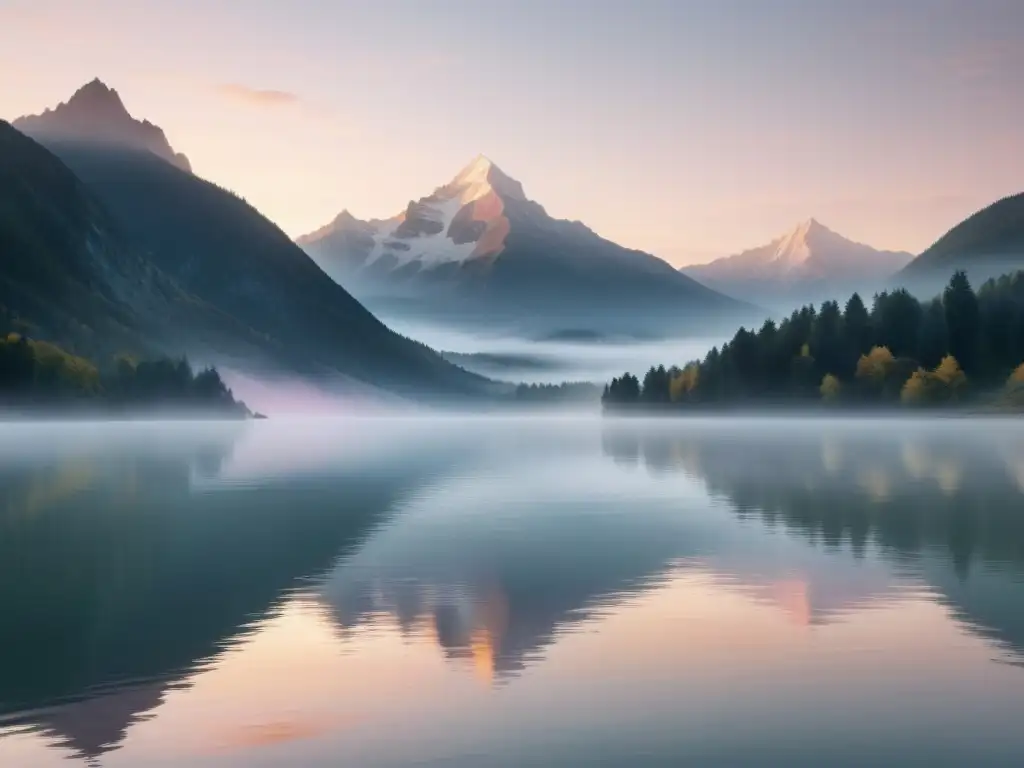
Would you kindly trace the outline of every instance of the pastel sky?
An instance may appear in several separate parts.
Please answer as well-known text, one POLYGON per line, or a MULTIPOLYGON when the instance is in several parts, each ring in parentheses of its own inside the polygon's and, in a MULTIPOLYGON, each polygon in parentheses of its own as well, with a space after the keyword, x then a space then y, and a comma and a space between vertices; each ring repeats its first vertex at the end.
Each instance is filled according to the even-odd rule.
POLYGON ((361 218, 390 215, 449 179, 478 152, 489 156, 557 217, 583 220, 602 235, 680 263, 706 260, 766 242, 811 215, 849 237, 881 247, 919 251, 972 210, 1024 188, 1024 4, 1018 0, 509 0, 502 3, 454 0, 0 0, 0 115, 9 119, 55 105, 96 75, 118 90, 132 113, 158 123, 201 175, 243 195, 294 237, 319 227, 345 207, 361 218))

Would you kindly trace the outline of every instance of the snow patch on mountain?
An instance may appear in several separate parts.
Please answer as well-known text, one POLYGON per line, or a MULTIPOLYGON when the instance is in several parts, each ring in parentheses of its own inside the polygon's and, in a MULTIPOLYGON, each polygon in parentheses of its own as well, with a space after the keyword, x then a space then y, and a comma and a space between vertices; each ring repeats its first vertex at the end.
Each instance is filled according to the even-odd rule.
POLYGON ((819 224, 812 218, 802 223, 782 238, 776 241, 777 245, 771 260, 784 268, 794 268, 806 263, 812 256, 812 250, 808 240, 811 231, 819 224))
POLYGON ((426 220, 434 222, 441 226, 441 230, 434 234, 421 234, 413 238, 404 239, 396 233, 407 220, 403 215, 380 223, 374 235, 375 244, 366 261, 367 266, 376 262, 386 254, 395 260, 397 269, 417 261, 424 269, 452 262, 464 262, 471 257, 476 247, 475 241, 457 245, 448 234, 453 220, 466 203, 459 197, 454 197, 423 209, 420 215, 426 220))
POLYGON ((459 172, 454 179, 420 200, 411 202, 403 212, 389 219, 363 222, 343 213, 332 224, 298 240, 303 247, 315 248, 318 242, 347 233, 356 233, 372 241, 364 246, 362 266, 398 270, 414 265, 425 271, 446 264, 464 264, 474 259, 496 256, 502 252, 510 227, 505 211, 506 200, 526 200, 521 184, 506 175, 489 159, 481 154, 459 172))

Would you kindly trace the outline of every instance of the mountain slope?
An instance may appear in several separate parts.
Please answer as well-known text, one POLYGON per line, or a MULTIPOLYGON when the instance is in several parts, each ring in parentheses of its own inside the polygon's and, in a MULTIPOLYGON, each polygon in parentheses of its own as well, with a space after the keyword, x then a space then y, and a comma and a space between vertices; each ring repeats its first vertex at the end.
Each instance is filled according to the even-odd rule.
MULTIPOLYGON (((128 245, 202 303, 213 308, 258 342, 262 358, 254 362, 261 367, 272 364, 286 371, 330 377, 337 374, 405 395, 458 395, 482 393, 488 386, 487 381, 457 368, 426 347, 393 333, 324 273, 287 236, 243 200, 187 172, 147 150, 116 145, 115 141, 96 141, 92 134, 76 138, 66 126, 55 140, 53 131, 46 131, 40 139, 82 179, 110 213, 128 245)), ((244 354, 221 335, 203 340, 213 357, 228 355, 233 365, 245 364, 244 354)))
POLYGON ((450 182, 410 205, 400 215, 385 220, 359 221, 346 211, 325 227, 297 241, 333 277, 371 305, 394 311, 403 300, 415 312, 460 322, 498 324, 542 333, 574 328, 610 333, 645 333, 686 332, 698 321, 733 320, 744 313, 757 314, 752 308, 709 290, 648 253, 627 249, 600 237, 581 223, 556 220, 525 195, 522 186, 487 159, 479 156, 450 182))
POLYGON ((229 350, 240 358, 259 358, 264 341, 244 325, 189 293, 128 244, 120 228, 96 196, 59 158, 9 125, 0 120, 0 320, 6 328, 16 326, 32 335, 54 341, 80 354, 102 360, 114 354, 188 354, 205 359, 216 350, 229 350))
POLYGON ((146 331, 139 312, 173 301, 176 289, 124 247, 109 217, 89 191, 57 157, 0 120, 0 309, 8 325, 15 321, 34 334, 69 343, 73 348, 94 352, 116 343, 133 350, 146 347, 146 331))
POLYGON ((789 232, 765 245, 703 265, 683 267, 685 273, 705 284, 727 293, 741 297, 763 299, 768 296, 783 298, 805 298, 845 289, 858 289, 865 285, 883 281, 908 263, 913 255, 903 252, 880 251, 844 238, 812 218, 800 224, 789 232))
POLYGON ((925 289, 945 283, 953 272, 959 269, 966 270, 973 281, 979 283, 989 278, 1024 268, 1024 193, 1004 198, 977 212, 955 226, 909 264, 897 277, 897 281, 925 289))

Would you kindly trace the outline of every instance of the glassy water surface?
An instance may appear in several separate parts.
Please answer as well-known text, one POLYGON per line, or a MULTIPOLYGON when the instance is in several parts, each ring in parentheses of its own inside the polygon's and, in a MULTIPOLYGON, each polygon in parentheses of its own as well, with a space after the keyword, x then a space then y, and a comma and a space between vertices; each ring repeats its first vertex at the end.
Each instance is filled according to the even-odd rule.
POLYGON ((0 436, 0 766, 261 766, 1018 765, 1024 753, 1024 431, 1016 421, 719 419, 650 422, 584 418, 423 418, 234 424, 4 425, 0 436))

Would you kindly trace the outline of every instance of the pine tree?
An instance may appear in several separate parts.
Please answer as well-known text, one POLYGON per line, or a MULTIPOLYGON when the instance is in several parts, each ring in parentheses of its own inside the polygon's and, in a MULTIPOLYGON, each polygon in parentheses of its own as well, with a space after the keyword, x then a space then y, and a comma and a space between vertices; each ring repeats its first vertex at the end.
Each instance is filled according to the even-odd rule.
POLYGON ((949 353, 955 357, 965 372, 970 375, 977 371, 978 349, 980 338, 980 315, 978 301, 965 272, 959 271, 953 275, 943 295, 943 300, 947 325, 949 353))

